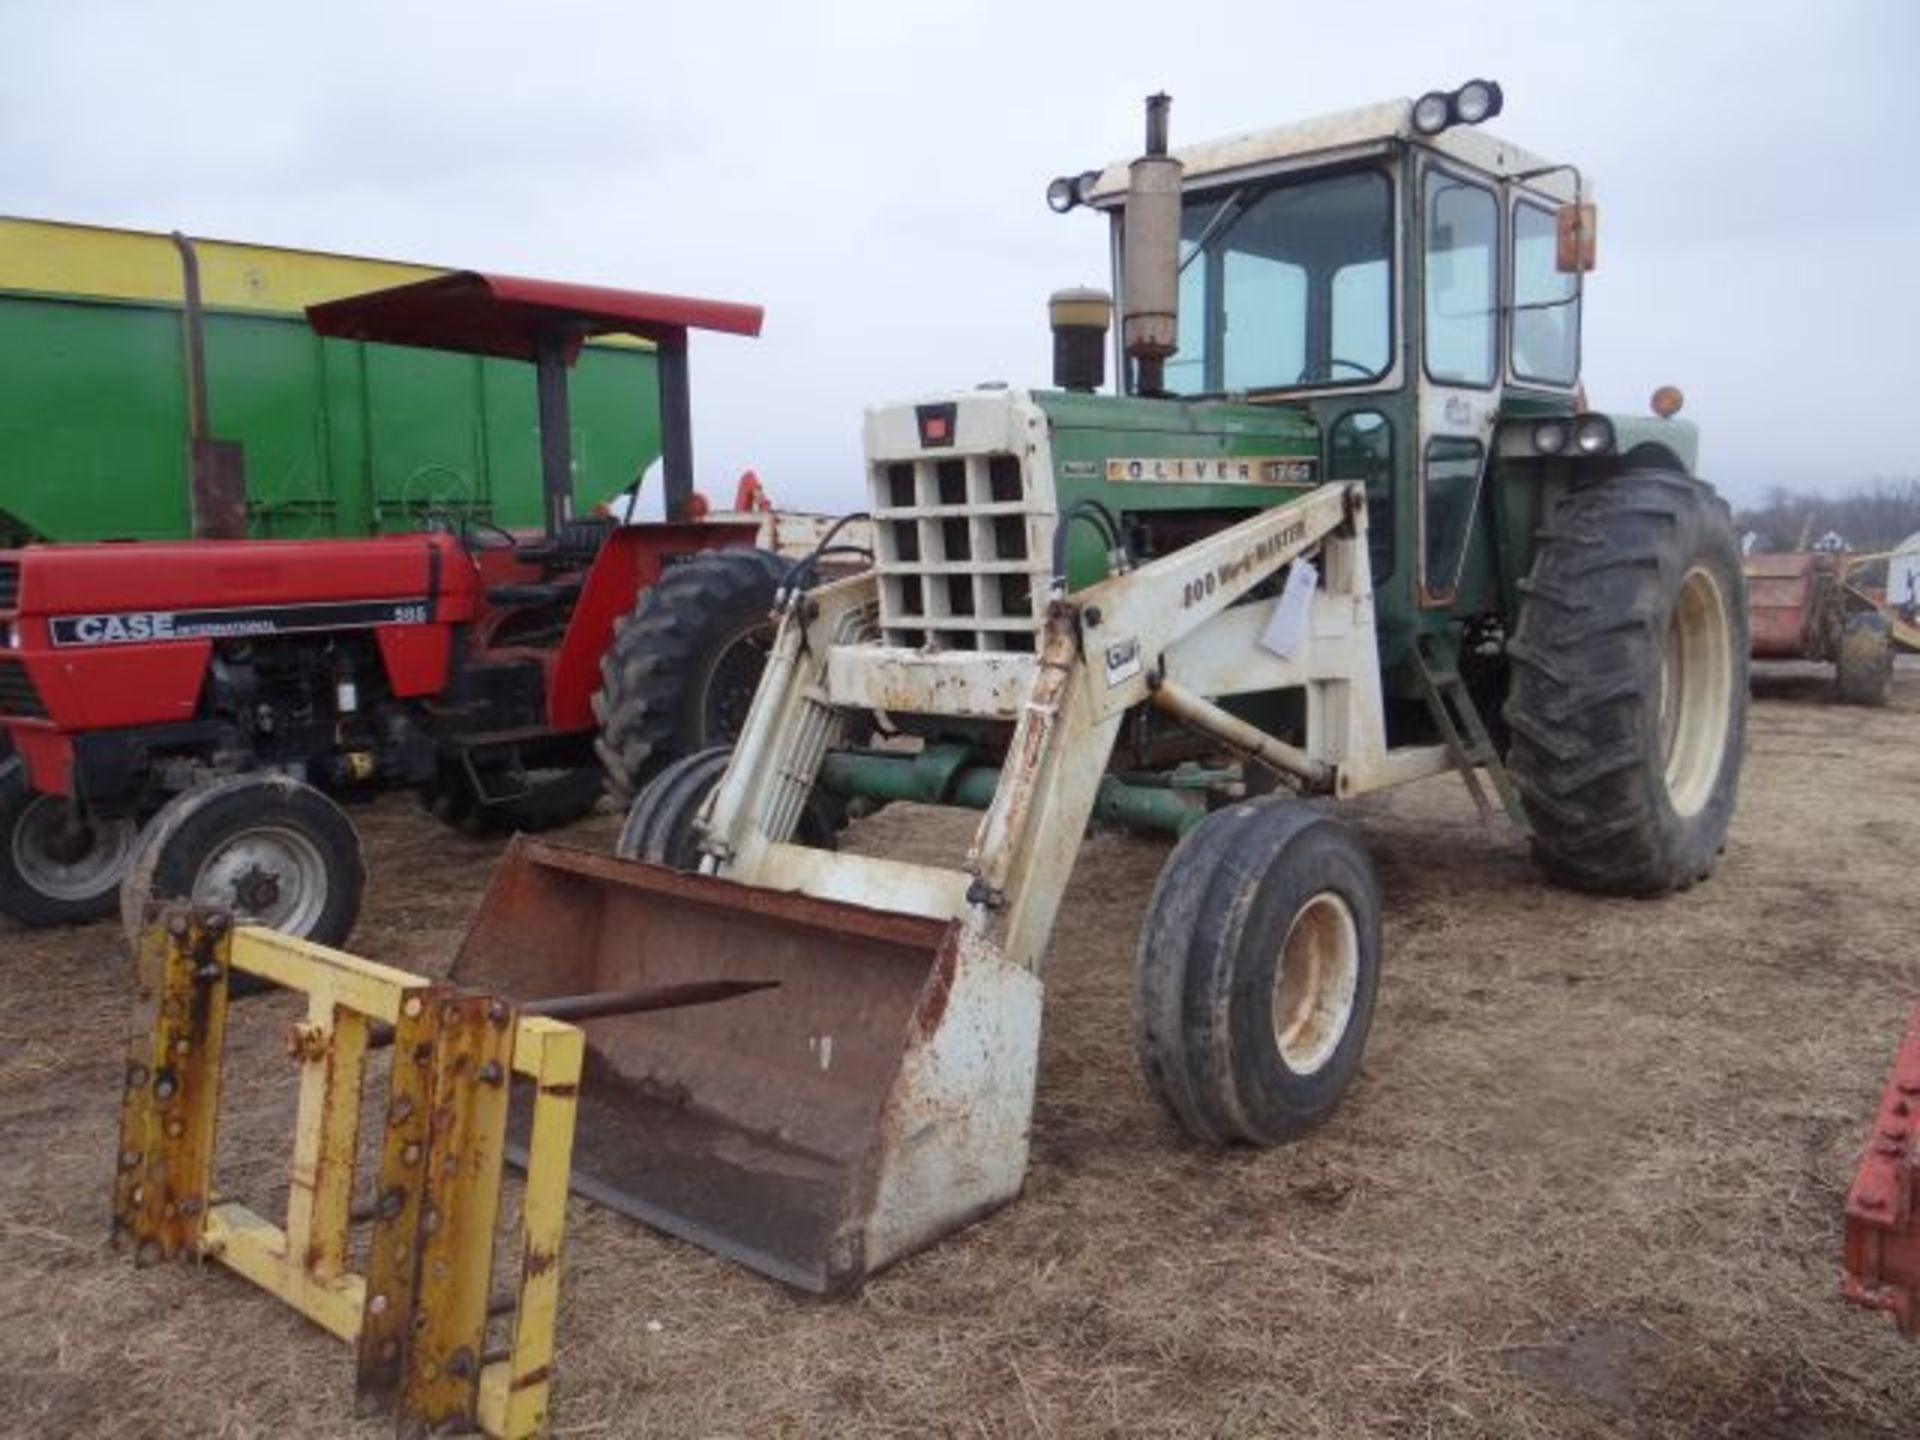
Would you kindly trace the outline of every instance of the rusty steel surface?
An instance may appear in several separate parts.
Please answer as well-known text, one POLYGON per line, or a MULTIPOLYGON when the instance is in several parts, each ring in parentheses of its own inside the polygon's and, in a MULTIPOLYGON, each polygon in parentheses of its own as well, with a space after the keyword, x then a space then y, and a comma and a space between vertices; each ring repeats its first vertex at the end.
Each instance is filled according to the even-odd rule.
POLYGON ((1889 1313, 1904 1336, 1920 1341, 1920 1162, 1914 1150, 1920 1139, 1920 1010, 1915 1010, 1882 1094, 1873 1129, 1848 1195, 1845 1214, 1845 1273, 1842 1292, 1851 1301, 1889 1313))
POLYGON ((1834 557, 1820 552, 1801 551, 1743 557, 1742 568, 1747 582, 1751 654, 1756 658, 1830 659, 1829 613, 1839 603, 1836 586, 1837 568, 1834 557))
POLYGON ((453 965, 451 977, 537 1009, 549 997, 738 983, 740 994, 695 1007, 587 1019, 587 1071, 575 1141, 574 1186, 584 1194, 804 1289, 836 1292, 858 1284, 868 1267, 863 1236, 875 1201, 878 1165, 890 1142, 881 1120, 907 1053, 938 1027, 953 969, 957 924, 765 890, 521 839, 510 848, 453 965))
POLYGON ((508 1076, 512 1063, 516 1018, 511 1007, 490 995, 468 994, 440 999, 430 1061, 432 1105, 427 1153, 418 1179, 422 1188, 413 1335, 406 1348, 399 1416, 432 1430, 477 1424, 508 1109, 508 1076))
POLYGON ((453 997, 452 988, 422 984, 403 994, 391 1036, 394 1055, 385 1107, 366 1274, 366 1300, 356 1344, 356 1393, 362 1413, 388 1412, 399 1405, 411 1319, 415 1312, 418 1275, 417 1247, 431 1122, 434 1036, 440 1003, 453 997))
POLYGON ((116 1243, 133 1245, 137 1261, 148 1263, 196 1251, 210 1197, 227 1003, 226 977, 232 936, 227 915, 178 907, 151 913, 138 956, 144 999, 129 1043, 113 1198, 113 1233, 116 1243))
MULTIPOLYGON (((584 1040, 578 1028, 549 1017, 522 1017, 504 1002, 253 926, 236 927, 223 912, 176 907, 151 911, 138 950, 144 1003, 130 1048, 114 1185, 114 1237, 144 1262, 181 1254, 213 1260, 278 1297, 355 1349, 356 1404, 361 1413, 389 1413, 405 1435, 475 1429, 516 1440, 544 1431, 550 1395, 567 1178, 584 1040), (211 1198, 229 974, 238 970, 305 994, 307 1013, 286 1028, 285 1054, 301 1071, 284 1226, 275 1224, 236 1200, 211 1198), (505 1304, 494 1300, 494 1261, 513 1074, 532 1080, 533 1121, 518 1239, 507 1265, 505 1304), (352 1207, 367 1053, 377 1045, 394 1053, 380 1118, 379 1179, 370 1205, 352 1207), (371 1221, 365 1273, 351 1271, 351 1226, 371 1221), (506 1318, 512 1328, 505 1348, 488 1347, 489 1325, 506 1318)), ((636 998, 625 995, 578 997, 589 1009, 636 998)))

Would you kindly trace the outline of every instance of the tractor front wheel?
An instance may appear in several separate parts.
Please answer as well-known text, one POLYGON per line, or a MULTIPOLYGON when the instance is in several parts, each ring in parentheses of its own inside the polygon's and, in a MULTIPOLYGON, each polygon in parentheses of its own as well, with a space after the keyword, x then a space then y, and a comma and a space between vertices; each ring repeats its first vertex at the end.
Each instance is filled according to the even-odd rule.
POLYGON ((39 793, 30 788, 19 757, 0 760, 0 912, 26 925, 38 927, 96 920, 113 914, 118 889, 134 849, 139 828, 133 818, 103 819, 88 816, 66 797, 39 793))
POLYGON ((1891 696, 1893 669, 1893 655, 1889 631, 1885 619, 1878 614, 1849 615, 1842 630, 1837 659, 1837 694, 1843 704, 1876 707, 1887 705, 1891 696))
MULTIPOLYGON (((698 869, 700 857, 696 821, 710 793, 726 773, 733 751, 724 745, 681 758, 659 772, 632 805, 616 845, 616 854, 625 859, 641 860, 688 872, 698 869)), ((799 844, 829 850, 836 848, 837 830, 845 825, 837 805, 815 792, 803 810, 794 839, 799 844)))
POLYGON ((1686 887, 1708 875, 1724 845, 1737 794, 1748 704, 1748 622, 1740 558, 1727 507, 1708 487, 1683 474, 1642 469, 1579 486, 1564 496, 1539 538, 1508 656, 1513 674, 1505 714, 1513 736, 1507 761, 1531 822, 1535 858, 1552 878, 1576 888, 1614 894, 1654 895, 1686 887))
POLYGON ((774 632, 771 612, 777 588, 790 571, 789 562, 768 551, 741 549, 704 552, 670 567, 657 584, 640 595, 630 615, 619 622, 601 665, 602 684, 592 703, 601 730, 596 746, 613 797, 625 806, 667 762, 735 739, 759 681, 774 632))
POLYGON ((136 945, 147 908, 155 901, 178 900, 232 911, 237 919, 331 946, 344 944, 356 921, 366 878, 357 831, 338 805, 313 787, 277 773, 246 773, 206 781, 176 795, 148 824, 121 889, 121 915, 129 940, 136 945))
POLYGON ((1243 802, 1209 815, 1184 836, 1165 864, 1150 900, 1136 959, 1137 1050, 1151 1092, 1192 1137, 1209 1144, 1279 1145, 1300 1137, 1332 1116, 1357 1074, 1374 1010, 1381 946, 1381 905, 1377 878, 1368 853, 1351 829, 1322 810, 1290 798, 1271 797, 1243 802))

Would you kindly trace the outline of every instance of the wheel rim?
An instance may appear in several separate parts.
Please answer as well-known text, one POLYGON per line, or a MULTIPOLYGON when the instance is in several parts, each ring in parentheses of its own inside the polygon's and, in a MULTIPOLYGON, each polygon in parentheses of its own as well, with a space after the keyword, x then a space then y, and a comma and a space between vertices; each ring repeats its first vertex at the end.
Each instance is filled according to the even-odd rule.
POLYGON ((1674 812, 1685 818, 1701 812, 1713 794, 1725 754, 1732 701, 1733 662, 1730 629, 1724 593, 1711 571, 1697 566, 1684 576, 1672 611, 1662 660, 1660 706, 1667 793, 1674 812))
POLYGON ((128 865, 137 839, 137 827, 131 819, 71 824, 71 802, 61 797, 43 795, 35 797, 22 811, 11 838, 13 868, 37 893, 54 900, 73 902, 92 901, 117 886, 128 865))
POLYGON ((194 904, 229 908, 243 919, 298 936, 310 935, 325 909, 329 891, 327 867, 318 847, 307 836, 289 828, 276 826, 246 830, 225 842, 203 862, 193 884, 192 897, 194 904))
POLYGON ((1351 1023, 1358 986, 1360 947, 1358 929, 1352 910, 1343 897, 1330 891, 1314 895, 1294 916, 1281 947, 1272 994, 1272 1020, 1275 1045, 1289 1070, 1298 1075, 1314 1074, 1330 1061, 1351 1023))
POLYGON ((757 688, 772 643, 773 629, 767 622, 757 622, 728 640, 714 660, 707 675, 701 710, 708 726, 703 744, 727 743, 738 736, 757 688))

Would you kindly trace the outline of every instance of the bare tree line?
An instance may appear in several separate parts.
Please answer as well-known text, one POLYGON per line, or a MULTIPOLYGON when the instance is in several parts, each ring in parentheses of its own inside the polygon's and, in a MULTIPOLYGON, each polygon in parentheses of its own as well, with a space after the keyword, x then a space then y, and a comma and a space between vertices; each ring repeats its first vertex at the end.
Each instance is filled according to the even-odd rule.
POLYGON ((1857 484, 1842 495, 1823 495, 1776 486, 1769 490, 1762 505, 1737 511, 1735 521, 1738 530, 1755 532, 1760 538, 1759 549, 1771 551, 1787 550, 1815 542, 1829 531, 1838 533, 1856 553, 1890 549, 1920 530, 1920 477, 1879 477, 1857 484))

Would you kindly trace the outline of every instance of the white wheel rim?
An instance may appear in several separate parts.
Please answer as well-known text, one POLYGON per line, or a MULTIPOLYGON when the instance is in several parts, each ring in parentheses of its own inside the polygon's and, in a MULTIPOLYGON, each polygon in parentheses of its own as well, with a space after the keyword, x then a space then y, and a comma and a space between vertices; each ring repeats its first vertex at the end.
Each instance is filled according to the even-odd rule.
POLYGON ((1724 760, 1732 702, 1733 654, 1725 596, 1716 578, 1705 567, 1695 567, 1685 574, 1674 604, 1662 657, 1659 700, 1666 788, 1673 811, 1683 817, 1694 816, 1706 806, 1714 791, 1724 760))
POLYGON ((92 823, 86 828, 92 842, 80 853, 66 856, 61 841, 67 828, 70 800, 42 794, 34 798, 21 813, 11 836, 11 857, 16 872, 39 894, 58 901, 77 902, 93 900, 115 888, 125 873, 137 841, 138 829, 131 819, 92 823))
POLYGON ((231 909, 239 918, 297 936, 309 935, 325 910, 329 889, 326 863, 314 842, 304 834, 286 827, 274 826, 245 830, 214 850, 201 865, 192 888, 193 904, 231 909))
POLYGON ((1326 891, 1312 896, 1295 914, 1282 943, 1273 985, 1272 1022, 1276 1047, 1289 1070, 1298 1075, 1313 1075, 1330 1061, 1350 1026, 1358 987, 1360 945, 1357 925, 1349 904, 1336 892, 1326 891))

